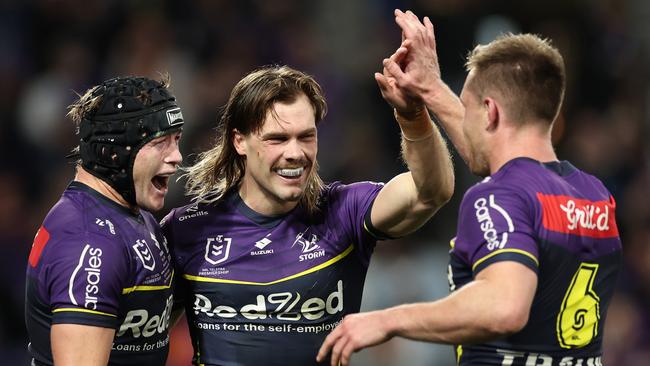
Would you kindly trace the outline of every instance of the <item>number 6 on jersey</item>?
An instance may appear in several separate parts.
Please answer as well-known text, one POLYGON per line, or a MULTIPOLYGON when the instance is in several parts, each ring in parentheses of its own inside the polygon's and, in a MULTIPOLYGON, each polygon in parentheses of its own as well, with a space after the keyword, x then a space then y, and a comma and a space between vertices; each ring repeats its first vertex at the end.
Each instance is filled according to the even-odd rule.
POLYGON ((557 330, 558 340, 562 348, 578 348, 583 347, 590 343, 597 335, 598 331, 598 322, 600 319, 600 312, 599 305, 600 299, 593 290, 594 281, 598 268, 597 264, 582 263, 575 274, 564 298, 557 320, 557 330))

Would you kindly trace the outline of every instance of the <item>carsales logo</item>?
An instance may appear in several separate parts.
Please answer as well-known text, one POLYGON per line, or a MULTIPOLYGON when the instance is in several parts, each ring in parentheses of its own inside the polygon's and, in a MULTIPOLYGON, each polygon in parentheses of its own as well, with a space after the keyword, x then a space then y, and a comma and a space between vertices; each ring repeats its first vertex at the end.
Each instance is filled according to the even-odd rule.
POLYGON ((84 299, 84 307, 95 311, 97 308, 98 297, 100 290, 99 284, 101 279, 102 251, 100 248, 95 248, 87 244, 82 251, 79 258, 78 264, 74 270, 69 280, 69 287, 68 292, 71 302, 75 305, 79 305, 74 292, 75 288, 74 284, 78 273, 82 271, 81 277, 84 277, 85 286, 83 287, 84 299))
POLYGON ((618 231, 615 219, 615 209, 616 205, 612 196, 609 201, 593 201, 561 195, 547 195, 540 193, 536 194, 542 206, 543 220, 543 225, 546 229, 558 232, 598 238, 608 238, 618 236, 618 231))
POLYGON ((477 199, 474 203, 475 213, 477 219, 484 238, 487 243, 487 247, 489 250, 500 249, 504 248, 508 240, 508 233, 512 233, 514 230, 514 226, 511 218, 506 210, 495 202, 495 198, 492 193, 487 199, 482 197, 477 199), (501 230, 498 231, 494 224, 490 211, 490 209, 494 209, 493 213, 497 213, 503 217, 507 225, 507 231, 501 230))

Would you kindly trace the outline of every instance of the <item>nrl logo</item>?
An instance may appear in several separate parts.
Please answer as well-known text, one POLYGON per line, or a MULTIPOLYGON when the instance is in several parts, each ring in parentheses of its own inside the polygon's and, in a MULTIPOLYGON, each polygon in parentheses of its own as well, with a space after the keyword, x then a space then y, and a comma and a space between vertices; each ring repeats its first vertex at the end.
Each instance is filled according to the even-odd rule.
POLYGON ((221 234, 216 237, 212 238, 207 238, 205 257, 206 261, 214 265, 221 263, 228 259, 232 238, 224 238, 221 234))
POLYGON ((155 260, 152 252, 147 243, 144 239, 140 239, 135 242, 137 243, 132 246, 140 260, 142 261, 144 268, 150 271, 153 271, 155 267, 155 260))

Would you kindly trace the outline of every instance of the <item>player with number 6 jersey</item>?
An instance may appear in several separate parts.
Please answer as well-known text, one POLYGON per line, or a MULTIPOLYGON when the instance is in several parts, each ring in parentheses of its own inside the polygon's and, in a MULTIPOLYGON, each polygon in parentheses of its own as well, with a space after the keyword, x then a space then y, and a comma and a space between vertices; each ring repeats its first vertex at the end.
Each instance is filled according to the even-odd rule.
POLYGON ((560 112, 565 86, 565 70, 562 56, 549 40, 530 34, 504 34, 486 45, 477 45, 468 55, 466 65, 468 74, 459 97, 442 81, 438 62, 433 24, 426 16, 422 22, 413 12, 395 10, 396 21, 402 31, 403 43, 385 63, 384 73, 404 92, 422 99, 443 126, 472 173, 485 179, 468 190, 461 201, 456 238, 452 242, 448 270, 451 292, 450 296, 430 302, 407 304, 369 313, 348 316, 327 338, 319 351, 318 360, 331 353, 331 366, 348 365, 352 352, 378 344, 396 336, 455 345, 457 366, 598 366, 602 364, 602 344, 605 320, 621 265, 621 244, 615 217, 616 202, 601 181, 557 157, 551 138, 552 127, 560 112))
POLYGON ((471 188, 464 196, 459 213, 457 237, 453 240, 450 255, 450 287, 452 291, 469 283, 484 268, 500 261, 517 261, 537 273, 538 284, 527 324, 521 331, 508 337, 483 344, 464 345, 458 348, 461 364, 471 364, 480 360, 481 364, 508 365, 540 364, 551 365, 576 365, 581 358, 583 365, 599 365, 600 361, 605 314, 613 294, 621 258, 621 245, 615 218, 615 200, 598 179, 579 170, 567 162, 542 163, 528 158, 518 158, 507 163, 497 172, 471 188))

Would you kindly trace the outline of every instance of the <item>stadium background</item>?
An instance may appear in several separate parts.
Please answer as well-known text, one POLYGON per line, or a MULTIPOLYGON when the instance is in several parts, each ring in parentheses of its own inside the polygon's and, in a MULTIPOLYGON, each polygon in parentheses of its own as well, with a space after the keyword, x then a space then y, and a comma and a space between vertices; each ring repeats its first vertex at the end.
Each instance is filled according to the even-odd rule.
MULTIPOLYGON (((64 113, 76 94, 107 78, 118 75, 158 76, 158 72, 168 72, 187 122, 181 148, 188 163, 211 142, 217 113, 235 82, 252 69, 270 63, 286 64, 311 73, 322 84, 331 110, 319 131, 321 174, 327 181, 387 180, 404 169, 399 157, 399 132, 371 74, 380 70, 382 59, 398 46, 401 37, 391 15, 394 8, 413 9, 419 15, 430 15, 436 27, 443 78, 458 92, 464 79, 463 58, 476 42, 488 42, 501 31, 534 32, 553 39, 566 59, 568 82, 566 101, 554 135, 560 157, 603 179, 618 201, 618 221, 624 243, 625 266, 616 299, 611 306, 605 338, 605 364, 618 366, 647 365, 650 359, 650 206, 649 88, 650 4, 645 0, 592 0, 500 1, 470 0, 402 1, 381 0, 281 1, 121 1, 92 0, 32 1, 4 0, 0 5, 0 365, 26 364, 26 335, 23 322, 24 270, 32 238, 42 219, 74 174, 64 155, 75 146, 74 128, 64 113)), ((382 308, 398 303, 439 298, 446 294, 447 243, 454 234, 458 204, 464 191, 477 180, 456 155, 457 188, 453 199, 421 231, 398 242, 380 244, 373 261, 365 290, 364 309, 382 308)), ((451 347, 398 340, 354 356, 356 365, 452 365, 451 347)), ((184 340, 186 329, 175 329, 169 365, 187 365, 190 349, 184 340)), ((187 202, 178 183, 168 198, 166 209, 187 202)))

